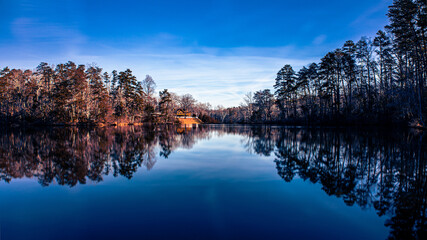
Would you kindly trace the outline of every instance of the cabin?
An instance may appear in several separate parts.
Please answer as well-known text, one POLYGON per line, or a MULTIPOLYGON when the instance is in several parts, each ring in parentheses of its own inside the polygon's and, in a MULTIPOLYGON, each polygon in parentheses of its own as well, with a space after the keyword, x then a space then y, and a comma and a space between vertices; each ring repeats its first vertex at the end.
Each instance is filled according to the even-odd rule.
POLYGON ((178 109, 176 112, 176 117, 191 117, 192 115, 191 113, 182 109, 178 109))
POLYGON ((193 118, 193 114, 189 112, 182 109, 178 109, 176 112, 176 117, 181 124, 182 125, 189 125, 198 124, 202 124, 203 122, 195 116, 193 118))

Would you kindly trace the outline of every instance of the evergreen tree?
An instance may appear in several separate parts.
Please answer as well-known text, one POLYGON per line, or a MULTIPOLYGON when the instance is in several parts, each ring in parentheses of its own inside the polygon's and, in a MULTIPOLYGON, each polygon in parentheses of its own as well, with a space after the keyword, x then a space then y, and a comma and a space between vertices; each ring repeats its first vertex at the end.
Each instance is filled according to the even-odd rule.
POLYGON ((163 122, 172 122, 174 118, 174 116, 172 104, 172 97, 170 93, 169 93, 167 89, 163 89, 165 90, 159 92, 160 97, 159 106, 159 110, 161 114, 161 118, 163 122))
POLYGON ((296 77, 295 72, 290 65, 285 65, 277 74, 276 81, 274 86, 275 90, 275 94, 277 101, 279 109, 281 113, 282 118, 288 118, 289 116, 288 110, 290 107, 291 99, 294 94, 293 93, 295 86, 296 77))
POLYGON ((142 105, 143 93, 141 84, 138 83, 135 76, 133 75, 131 70, 127 69, 126 71, 119 73, 118 78, 118 87, 117 85, 118 90, 117 99, 118 103, 115 109, 115 115, 118 117, 123 117, 127 118, 132 122, 134 122, 136 116, 141 117, 141 110, 143 107, 142 105))
POLYGON ((90 92, 91 105, 90 106, 90 116, 91 120, 96 122, 105 121, 110 111, 110 106, 108 93, 107 89, 103 83, 103 76, 101 76, 102 70, 101 68, 92 66, 87 71, 87 75, 89 80, 90 92))

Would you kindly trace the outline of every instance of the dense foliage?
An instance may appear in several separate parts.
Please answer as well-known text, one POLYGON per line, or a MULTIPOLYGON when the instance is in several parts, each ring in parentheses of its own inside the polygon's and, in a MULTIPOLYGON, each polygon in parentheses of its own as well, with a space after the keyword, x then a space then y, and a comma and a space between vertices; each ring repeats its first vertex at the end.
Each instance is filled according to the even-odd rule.
POLYGON ((2 120, 10 122, 24 122, 65 123, 85 123, 106 122, 114 120, 133 121, 140 116, 139 111, 142 107, 147 97, 142 90, 142 83, 138 82, 129 69, 123 72, 113 71, 111 80, 108 73, 102 73, 102 69, 96 66, 91 66, 77 65, 71 61, 66 63, 50 66, 46 63, 41 63, 35 71, 4 68, 0 73, 0 115, 2 120))

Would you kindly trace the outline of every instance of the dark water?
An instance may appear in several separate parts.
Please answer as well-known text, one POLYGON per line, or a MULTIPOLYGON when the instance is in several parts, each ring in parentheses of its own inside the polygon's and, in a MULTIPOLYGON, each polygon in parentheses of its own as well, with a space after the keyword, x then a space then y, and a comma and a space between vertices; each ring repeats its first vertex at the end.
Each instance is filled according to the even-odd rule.
POLYGON ((308 129, 275 127, 219 126, 201 126, 191 129, 130 127, 94 129, 60 128, 37 130, 3 130, 0 135, 0 231, 2 240, 13 239, 388 239, 426 239, 426 200, 427 196, 426 159, 427 144, 422 132, 391 130, 308 129))

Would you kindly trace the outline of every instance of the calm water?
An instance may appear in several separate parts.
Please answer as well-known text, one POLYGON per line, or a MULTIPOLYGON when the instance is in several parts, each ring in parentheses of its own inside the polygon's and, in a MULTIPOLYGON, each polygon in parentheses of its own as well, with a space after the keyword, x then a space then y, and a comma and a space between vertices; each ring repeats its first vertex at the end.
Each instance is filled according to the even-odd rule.
POLYGON ((1 240, 16 239, 269 239, 396 239, 426 238, 426 200, 427 196, 426 159, 427 144, 422 132, 336 129, 310 129, 274 127, 225 126, 219 125, 186 129, 162 128, 151 129, 138 127, 91 129, 63 128, 32 130, 9 130, 0 132, 0 229, 1 240))

